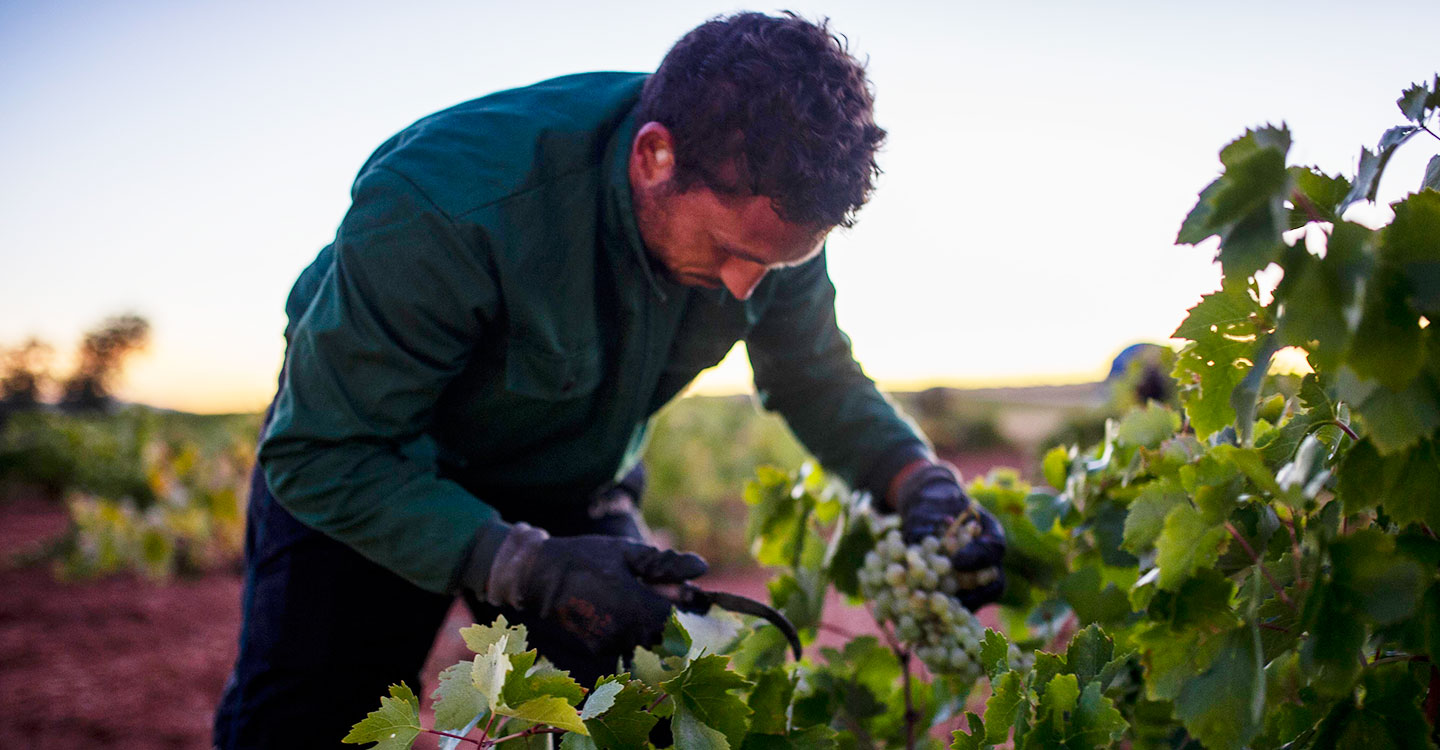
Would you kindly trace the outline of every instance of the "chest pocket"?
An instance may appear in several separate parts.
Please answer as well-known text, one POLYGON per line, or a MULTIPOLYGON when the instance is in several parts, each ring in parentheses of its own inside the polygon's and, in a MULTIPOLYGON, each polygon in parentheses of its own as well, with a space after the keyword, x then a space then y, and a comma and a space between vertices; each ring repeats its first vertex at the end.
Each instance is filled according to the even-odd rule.
POLYGON ((569 353, 552 351, 517 341, 507 347, 505 369, 505 386, 508 391, 524 397, 549 401, 559 401, 582 397, 594 392, 602 378, 600 351, 596 348, 569 353))

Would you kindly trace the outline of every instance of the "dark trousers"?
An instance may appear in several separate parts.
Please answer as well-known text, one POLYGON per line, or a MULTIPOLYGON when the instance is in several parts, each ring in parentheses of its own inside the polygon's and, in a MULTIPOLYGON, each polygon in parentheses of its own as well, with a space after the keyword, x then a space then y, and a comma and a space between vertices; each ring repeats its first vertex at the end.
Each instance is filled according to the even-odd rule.
MULTIPOLYGON (((275 501, 257 467, 252 475, 245 544, 246 565, 239 653, 215 718, 214 743, 219 749, 348 747, 339 742, 352 726, 378 707, 390 684, 405 681, 427 702, 419 673, 454 598, 423 590, 322 533, 303 525, 275 501)), ((588 688, 600 674, 614 673, 616 664, 600 664, 575 638, 547 621, 532 619, 507 607, 493 607, 465 596, 476 622, 489 623, 499 614, 528 625, 530 645, 588 688)), ((596 519, 588 532, 626 535, 629 527, 613 518, 596 519)))

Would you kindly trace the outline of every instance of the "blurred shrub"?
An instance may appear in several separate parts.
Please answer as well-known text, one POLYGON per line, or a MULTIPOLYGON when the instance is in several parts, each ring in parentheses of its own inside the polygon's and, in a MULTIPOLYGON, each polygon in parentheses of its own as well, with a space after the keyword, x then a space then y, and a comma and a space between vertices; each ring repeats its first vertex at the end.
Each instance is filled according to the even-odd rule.
POLYGON ((892 398, 907 412, 932 442, 937 452, 942 456, 997 450, 1014 450, 1015 446, 1003 435, 998 426, 998 405, 969 400, 964 392, 948 388, 932 388, 921 392, 892 394, 892 398))
POLYGON ((642 507, 646 522, 676 547, 701 553, 717 568, 749 560, 743 531, 746 507, 742 498, 743 487, 759 465, 797 466, 809 457, 778 416, 761 411, 748 396, 720 397, 691 396, 674 401, 659 412, 644 459, 649 473, 649 486, 642 507))
POLYGON ((236 559, 243 540, 243 506, 260 415, 205 416, 162 412, 132 405, 110 415, 79 415, 37 410, 14 415, 0 432, 0 485, 6 496, 37 490, 52 498, 63 498, 71 515, 71 529, 51 551, 59 578, 82 578, 131 571, 155 578, 200 571, 236 559))

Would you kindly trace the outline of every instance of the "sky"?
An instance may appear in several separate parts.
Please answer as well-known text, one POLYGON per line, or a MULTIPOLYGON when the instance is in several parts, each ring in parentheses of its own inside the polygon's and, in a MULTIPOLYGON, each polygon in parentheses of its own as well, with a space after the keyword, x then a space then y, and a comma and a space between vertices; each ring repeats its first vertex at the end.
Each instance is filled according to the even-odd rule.
MULTIPOLYGON (((1436 74, 1440 2, 1215 2, 806 2, 787 7, 813 19, 825 15, 869 66, 879 123, 889 131, 877 192, 854 228, 832 235, 829 254, 839 318, 866 370, 886 387, 1060 383, 1100 379, 1117 351, 1136 340, 1165 341, 1195 300, 1219 284, 1211 247, 1173 247, 1174 235, 1199 190, 1219 173, 1217 151, 1247 127, 1286 121, 1295 135, 1290 160, 1352 175, 1360 149, 1401 119, 1393 101, 1405 86, 1436 74)), ((585 70, 652 70, 678 36, 715 14, 773 7, 691 2, 220 2, 4 0, 0 13, 0 348, 37 335, 64 351, 105 316, 134 311, 153 323, 152 345, 126 369, 122 398, 200 412, 254 410, 268 402, 283 355, 284 299, 295 277, 334 234, 358 166, 390 134, 429 113, 490 92, 585 70)), ((1381 204, 1413 189, 1440 142, 1417 138, 1400 151, 1381 186, 1381 204)), ((734 356, 700 383, 703 391, 744 390, 750 376, 743 358, 734 356)))

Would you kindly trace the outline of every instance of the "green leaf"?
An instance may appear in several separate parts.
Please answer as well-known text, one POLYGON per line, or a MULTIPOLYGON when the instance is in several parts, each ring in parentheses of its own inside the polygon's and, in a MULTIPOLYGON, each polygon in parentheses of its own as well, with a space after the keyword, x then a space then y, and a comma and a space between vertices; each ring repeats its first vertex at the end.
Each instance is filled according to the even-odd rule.
POLYGON ((1260 730, 1264 700, 1264 678, 1259 646, 1251 629, 1241 629, 1232 632, 1213 663, 1206 671, 1186 683, 1175 701, 1175 712, 1192 735, 1211 750, 1239 750, 1260 730))
POLYGON ((1132 612, 1126 593, 1112 582, 1103 581, 1100 568, 1092 565, 1078 569, 1062 580, 1059 586, 1059 592, 1075 613, 1081 624, 1088 625, 1095 623, 1114 623, 1127 618, 1132 612))
POLYGON ((627 681, 608 703, 603 699, 592 707, 598 695, 612 691, 611 685, 621 685, 618 681, 602 682, 588 698, 581 716, 596 745, 603 750, 621 750, 642 746, 658 719, 657 715, 646 710, 655 695, 641 681, 627 681))
POLYGON ((527 701, 515 707, 501 705, 497 708, 496 713, 543 725, 551 726, 582 734, 588 734, 588 729, 581 719, 578 711, 564 698, 556 696, 542 696, 527 701))
POLYGON ((1407 300, 1420 314, 1440 318, 1440 193, 1436 189, 1417 193, 1394 205, 1395 218, 1381 233, 1380 255, 1382 263, 1396 269, 1403 280, 1407 300))
POLYGON ((1060 674, 1053 677, 1046 686, 1036 710, 1035 723, 1026 734, 1023 748, 1041 748, 1058 746, 1067 733, 1067 718, 1075 709, 1079 699, 1080 691, 1076 676, 1072 674, 1060 674))
POLYGON ((1403 115, 1409 120, 1416 123, 1423 123, 1427 108, 1433 108, 1435 92, 1430 89, 1425 83, 1416 83, 1404 91, 1396 103, 1403 115))
POLYGON ((518 705, 538 697, 560 697, 572 706, 578 704, 584 696, 581 686, 565 672, 546 662, 537 663, 538 651, 533 650, 511 656, 512 669, 506 675, 501 695, 503 701, 510 706, 518 705))
POLYGON ((476 656, 472 666, 471 679, 475 688, 486 697, 488 708, 494 713, 502 703, 502 694, 505 680, 512 668, 511 655, 507 652, 509 635, 501 635, 499 639, 491 643, 485 652, 476 656))
POLYGON ((467 647, 476 654, 484 654, 489 650, 490 646, 504 638, 506 643, 505 654, 518 654, 527 650, 527 628, 522 624, 511 626, 503 615, 499 615, 491 625, 474 624, 463 628, 459 631, 467 647))
POLYGON ((822 573, 812 568, 802 567, 795 570, 795 575, 785 573, 771 579, 767 585, 773 605, 799 630, 814 630, 820 623, 825 601, 826 582, 822 573))
POLYGON ((746 484, 743 497, 750 508, 746 533, 756 559, 763 565, 778 566, 790 566, 799 553, 806 533, 806 519, 815 508, 816 500, 803 486, 794 484, 788 474, 771 467, 761 467, 757 471, 757 478, 746 484))
POLYGON ((984 750, 992 746, 985 742, 985 727, 980 717, 971 711, 965 713, 969 731, 956 730, 952 732, 952 743, 949 750, 984 750))
POLYGON ((355 724, 341 742, 353 744, 376 742, 373 750, 408 750, 422 729, 419 719, 419 701, 415 694, 405 683, 389 686, 390 697, 381 697, 381 705, 379 709, 368 714, 366 718, 355 724))
POLYGON ((1422 189, 1427 189, 1440 191, 1440 155, 1435 155, 1427 164, 1422 182, 1422 189))
POLYGON ((1407 283, 1398 272, 1382 266, 1370 280, 1370 288, 1366 290, 1361 316, 1347 354, 1347 362, 1361 377, 1373 380, 1391 391, 1402 391, 1419 375, 1424 365, 1425 358, 1418 312, 1407 302, 1407 283))
POLYGON ((836 750, 839 746, 837 732, 829 727, 816 725, 784 735, 764 734, 751 734, 747 736, 741 750, 836 750))
POLYGON ((991 680, 995 680, 1003 673, 1009 671, 1009 642, 1005 635, 993 629, 987 628, 980 646, 980 664, 991 680))
POLYGON ((1409 616, 1415 609, 1423 587, 1429 579, 1414 559, 1396 552, 1395 537, 1374 528, 1364 528, 1332 542, 1329 549, 1331 564, 1331 587, 1340 591, 1359 613, 1377 625, 1393 624, 1409 616))
POLYGON ((1288 180, 1285 163, 1290 141, 1289 129, 1268 127, 1248 131, 1243 136, 1224 147, 1220 153, 1220 159, 1226 169, 1219 181, 1219 186, 1210 199, 1211 212, 1208 218, 1208 225, 1217 228, 1240 221, 1268 203, 1285 197, 1288 180))
POLYGON ((1132 638, 1138 647, 1146 670, 1145 691, 1150 700, 1173 700, 1190 680, 1210 665, 1224 644, 1226 636, 1230 631, 1217 631, 1194 629, 1174 630, 1165 624, 1153 623, 1139 628, 1132 638))
POLYGON ((732 746, 725 734, 703 722, 694 712, 685 708, 678 708, 671 725, 676 748, 693 748, 697 750, 729 750, 732 746))
POLYGON ((1257 346, 1256 318, 1262 309, 1244 288, 1231 288, 1202 297, 1172 336, 1191 340, 1177 356, 1174 376, 1180 387, 1180 397, 1197 435, 1203 438, 1233 423, 1236 417, 1229 396, 1249 372, 1257 346))
POLYGON ((662 634, 662 640, 655 652, 661 655, 666 656, 688 657, 692 642, 691 636, 677 618, 678 610, 673 612, 666 622, 662 634))
POLYGON ((1080 684, 1086 684, 1098 677, 1101 671, 1114 657, 1114 642, 1098 625, 1090 625, 1074 635, 1067 649, 1066 658, 1066 669, 1078 678, 1080 684))
POLYGON ((1027 721, 1030 709, 1030 704, 1019 673, 1011 671, 1004 674, 997 684, 992 684, 992 694, 987 701, 984 715, 985 741, 991 744, 996 744, 1006 741, 1012 728, 1027 721))
POLYGON ((476 717, 489 709, 485 695, 476 688, 472 680, 473 663, 462 661, 440 672, 438 686, 431 696, 434 710, 434 728, 441 730, 456 730, 464 727, 476 717))
POLYGON ((581 710, 581 720, 587 720, 603 714, 615 705, 616 697, 622 692, 626 685, 620 678, 615 679, 602 680, 586 698, 581 710))
POLYGON ((787 721, 788 709, 793 697, 794 685, 784 669, 777 668, 765 671, 754 676, 755 686, 751 693, 747 702, 752 711, 751 732, 761 734, 784 734, 788 730, 787 721))
POLYGON ((1100 682, 1092 682, 1086 685, 1071 716, 1065 744, 1071 750, 1082 750, 1105 746, 1120 740, 1129 725, 1111 699, 1105 696, 1100 682))
POLYGON ((1158 587, 1163 590, 1175 591, 1198 570, 1213 566, 1219 556, 1221 547, 1228 535, 1223 527, 1206 522, 1201 512, 1187 503, 1176 506, 1167 514, 1161 534, 1156 544, 1157 554, 1156 565, 1159 570, 1158 587))
POLYGON ((1166 516, 1177 506, 1186 502, 1185 494, 1168 482, 1152 482, 1146 486, 1129 506, 1124 527, 1123 548, 1138 556, 1148 551, 1158 538, 1163 528, 1166 516))
POLYGON ((1338 703, 1320 724, 1311 748, 1322 750, 1334 748, 1363 748, 1379 750, 1436 747, 1430 739, 1430 728, 1418 703, 1424 689, 1404 664, 1386 664, 1366 669, 1363 703, 1352 696, 1338 703))
MULTIPOLYGON (((1338 217, 1336 209, 1350 189, 1350 181, 1341 175, 1331 176, 1325 174, 1317 168, 1296 166, 1288 169, 1296 191, 1303 195, 1317 215, 1319 220, 1334 222, 1338 217)), ((1297 205, 1291 212, 1290 228, 1296 228, 1302 226, 1314 219, 1303 206, 1297 205)))
POLYGON ((1181 420, 1179 415, 1165 406, 1151 402, 1142 409, 1133 410, 1120 419, 1117 429, 1117 438, 1124 444, 1140 446, 1153 449, 1158 448, 1163 441, 1173 436, 1180 428, 1181 420))
POLYGON ((1258 401, 1261 389, 1264 384, 1272 359, 1279 346, 1279 338, 1273 335, 1262 335, 1258 340, 1258 345, 1251 359, 1253 363, 1249 370, 1231 393, 1230 404, 1236 415, 1236 423, 1240 444, 1245 446, 1252 445, 1258 401))
POLYGON ((876 540, 868 524, 860 514, 851 513, 844 519, 845 526, 827 553, 826 565, 827 575, 837 590, 850 596, 860 596, 858 572, 863 566, 866 553, 874 548, 876 540))
POLYGON ((680 675, 663 684, 664 691, 675 699, 677 706, 677 715, 684 710, 700 723, 716 729, 734 746, 738 747, 749 725, 750 708, 730 691, 748 689, 752 684, 736 673, 727 669, 728 657, 713 655, 693 660, 680 675))
POLYGON ((1241 625, 1241 620, 1234 610, 1233 599, 1236 589, 1235 583, 1222 573, 1212 568, 1205 568, 1184 582, 1177 592, 1160 592, 1151 600, 1146 613, 1152 620, 1164 622, 1174 629, 1200 629, 1208 631, 1226 631, 1241 625))
POLYGON ((1046 453, 1042 462, 1042 473, 1047 483, 1056 490, 1065 491, 1069 472, 1070 458, 1068 449, 1057 446, 1046 453))
POLYGON ((1402 525, 1414 522, 1424 523, 1433 528, 1440 527, 1440 497, 1435 489, 1440 486, 1440 447, 1432 440, 1423 440, 1404 452, 1382 457, 1367 437, 1352 447, 1341 464, 1337 492, 1347 513, 1356 513, 1381 505, 1393 521, 1402 525))

